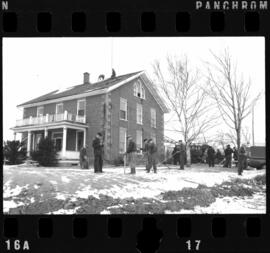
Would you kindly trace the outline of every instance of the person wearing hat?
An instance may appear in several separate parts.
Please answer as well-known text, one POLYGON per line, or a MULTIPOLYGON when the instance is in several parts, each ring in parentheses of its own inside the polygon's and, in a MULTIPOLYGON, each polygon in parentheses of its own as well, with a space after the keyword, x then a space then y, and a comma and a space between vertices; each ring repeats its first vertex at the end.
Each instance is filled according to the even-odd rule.
POLYGON ((224 152, 225 154, 225 162, 223 167, 230 168, 231 168, 232 155, 233 151, 230 146, 231 145, 227 145, 227 147, 224 152))
POLYGON ((128 141, 128 145, 126 153, 127 155, 127 160, 129 164, 131 172, 130 170, 131 175, 136 173, 136 155, 137 149, 136 144, 133 140, 131 135, 128 135, 127 137, 128 141))
POLYGON ((154 173, 157 173, 157 146, 152 139, 149 139, 148 142, 148 165, 147 172, 148 174, 153 166, 154 173))
POLYGON ((102 139, 102 135, 99 131, 96 136, 92 143, 92 145, 94 152, 94 172, 97 173, 102 173, 103 161, 103 146, 102 139))
POLYGON ((87 152, 87 148, 88 146, 87 145, 83 146, 80 150, 80 165, 81 169, 87 169, 89 168, 88 161, 87 152))

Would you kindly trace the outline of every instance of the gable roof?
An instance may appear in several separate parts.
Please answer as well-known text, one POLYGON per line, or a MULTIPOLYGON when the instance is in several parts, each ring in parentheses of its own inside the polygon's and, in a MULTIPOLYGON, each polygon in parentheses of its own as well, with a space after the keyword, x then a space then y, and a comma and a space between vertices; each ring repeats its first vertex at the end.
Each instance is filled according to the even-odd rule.
POLYGON ((51 92, 31 100, 21 104, 17 107, 30 107, 45 104, 52 103, 61 100, 67 100, 81 98, 105 93, 113 90, 141 76, 145 84, 158 103, 162 110, 167 114, 168 110, 165 104, 162 99, 152 86, 150 81, 145 74, 144 71, 139 71, 137 72, 131 73, 119 76, 118 76, 94 83, 88 84, 82 84, 69 87, 63 90, 55 90, 51 92))
POLYGON ((126 80, 142 72, 143 71, 138 71, 140 72, 136 72, 119 76, 117 76, 113 78, 109 78, 105 80, 99 82, 88 84, 82 84, 69 87, 61 91, 62 90, 55 90, 51 92, 36 98, 28 101, 19 105, 18 106, 18 107, 26 105, 31 104, 37 103, 49 100, 76 95, 79 94, 87 93, 91 91, 95 91, 110 87, 118 83, 126 80))

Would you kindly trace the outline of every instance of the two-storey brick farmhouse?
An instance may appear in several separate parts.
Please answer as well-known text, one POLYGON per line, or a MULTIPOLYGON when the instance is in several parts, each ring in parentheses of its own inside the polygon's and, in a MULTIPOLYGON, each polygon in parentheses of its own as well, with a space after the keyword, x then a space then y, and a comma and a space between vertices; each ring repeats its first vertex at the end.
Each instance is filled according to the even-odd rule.
POLYGON ((102 79, 95 83, 89 83, 89 73, 84 73, 84 83, 62 90, 56 90, 17 106, 23 108, 23 119, 17 121, 16 125, 13 129, 15 133, 22 133, 22 140, 27 143, 27 151, 35 150, 39 141, 42 137, 48 137, 54 140, 59 155, 59 159, 66 160, 79 160, 79 149, 84 145, 88 145, 88 154, 90 158, 94 156, 91 143, 98 131, 104 133, 104 149, 105 159, 111 161, 125 151, 127 145, 126 140, 127 135, 132 135, 138 146, 142 147, 144 138, 151 138, 155 140, 159 148, 159 152, 163 153, 164 125, 164 115, 168 110, 162 99, 145 73, 142 71, 139 72, 113 77, 106 79, 102 79))

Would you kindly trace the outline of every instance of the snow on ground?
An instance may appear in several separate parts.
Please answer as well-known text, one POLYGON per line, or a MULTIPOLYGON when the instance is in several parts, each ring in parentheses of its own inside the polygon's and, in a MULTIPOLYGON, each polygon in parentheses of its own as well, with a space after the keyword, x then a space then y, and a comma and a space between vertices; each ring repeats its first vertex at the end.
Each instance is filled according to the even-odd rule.
POLYGON ((210 205, 211 206, 205 207, 195 206, 194 210, 185 210, 183 209, 177 212, 175 212, 168 210, 164 212, 167 214, 233 214, 251 214, 266 213, 265 194, 255 194, 251 197, 246 197, 242 198, 236 197, 231 197, 217 198, 215 202, 210 205))
MULTIPOLYGON (((100 194, 122 199, 128 198, 132 198, 136 199, 145 197, 154 199, 159 197, 161 193, 169 191, 178 191, 186 187, 196 188, 200 183, 210 187, 216 184, 220 184, 224 181, 229 181, 235 178, 249 179, 265 173, 265 170, 256 171, 255 169, 244 171, 243 176, 238 176, 236 168, 227 169, 221 167, 209 168, 205 165, 192 165, 192 167, 179 170, 179 166, 169 166, 172 168, 163 167, 159 167, 157 175, 152 172, 146 174, 144 166, 137 168, 135 175, 128 174, 129 170, 127 167, 124 175, 124 167, 118 167, 104 168, 102 174, 94 174, 93 169, 87 170, 82 170, 78 168, 49 168, 29 166, 4 166, 4 176, 3 180, 4 184, 4 210, 6 211, 22 204, 31 203, 36 200, 43 201, 52 198, 59 200, 72 199, 69 201, 75 201, 80 198, 86 199, 90 196, 98 198, 100 194), (13 198, 20 195, 26 188, 35 198, 22 198, 15 200, 13 198)), ((196 213, 211 213, 217 210, 221 210, 225 208, 229 201, 230 207, 228 212, 233 213, 233 210, 244 210, 244 203, 249 200, 224 198, 218 199, 208 207, 202 208, 196 207, 196 213)), ((74 209, 68 209, 67 212, 75 212, 74 209)), ((59 213, 63 212, 60 208, 59 213)), ((103 210, 105 213, 110 211, 103 210)), ((191 212, 189 209, 185 211, 191 212)))

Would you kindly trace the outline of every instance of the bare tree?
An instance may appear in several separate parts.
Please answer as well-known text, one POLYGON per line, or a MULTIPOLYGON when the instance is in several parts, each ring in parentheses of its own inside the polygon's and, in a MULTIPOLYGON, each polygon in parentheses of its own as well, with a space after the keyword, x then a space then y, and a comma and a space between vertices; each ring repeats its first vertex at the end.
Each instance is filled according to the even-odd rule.
POLYGON ((233 62, 232 58, 226 49, 223 55, 219 56, 211 52, 212 56, 214 57, 215 63, 208 65, 208 75, 209 93, 216 102, 216 104, 225 123, 231 130, 229 133, 236 143, 238 149, 240 148, 241 142, 242 126, 243 120, 252 112, 252 108, 261 96, 261 92, 258 93, 251 97, 250 90, 251 84, 250 79, 248 82, 244 80, 243 76, 239 76, 236 64, 233 62))
POLYGON ((251 134, 248 126, 245 126, 242 130, 242 135, 243 139, 246 144, 250 144, 251 138, 251 134))
POLYGON ((168 56, 165 64, 166 68, 162 68, 160 61, 154 61, 153 68, 155 79, 158 89, 165 99, 170 110, 173 115, 174 120, 171 120, 169 124, 175 132, 181 134, 186 145, 187 155, 187 164, 189 167, 191 158, 190 155, 190 143, 197 140, 196 139, 201 135, 214 126, 213 121, 214 117, 210 113, 212 105, 208 101, 207 93, 200 86, 200 79, 199 72, 196 70, 192 71, 189 67, 189 63, 186 56, 181 59, 172 56, 168 56))

